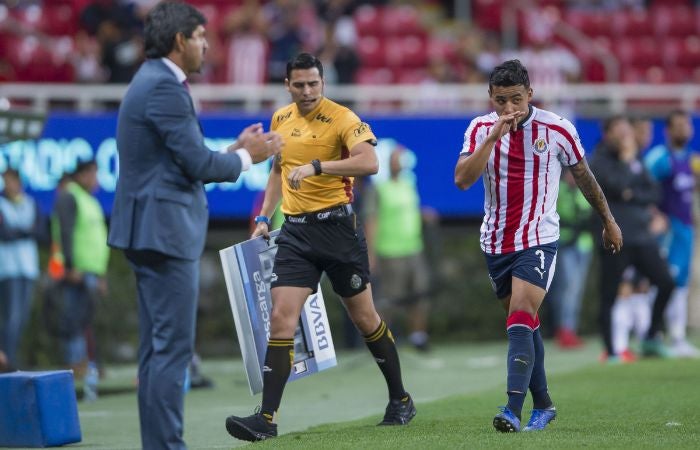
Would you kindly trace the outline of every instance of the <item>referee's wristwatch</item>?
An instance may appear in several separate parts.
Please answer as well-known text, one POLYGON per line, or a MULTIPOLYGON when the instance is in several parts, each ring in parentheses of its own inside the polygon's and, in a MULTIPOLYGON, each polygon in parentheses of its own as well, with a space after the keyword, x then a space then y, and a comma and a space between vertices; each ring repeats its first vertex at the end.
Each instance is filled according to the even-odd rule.
POLYGON ((270 222, 270 220, 267 216, 261 215, 259 215, 254 218, 254 220, 255 224, 264 223, 269 226, 270 222))

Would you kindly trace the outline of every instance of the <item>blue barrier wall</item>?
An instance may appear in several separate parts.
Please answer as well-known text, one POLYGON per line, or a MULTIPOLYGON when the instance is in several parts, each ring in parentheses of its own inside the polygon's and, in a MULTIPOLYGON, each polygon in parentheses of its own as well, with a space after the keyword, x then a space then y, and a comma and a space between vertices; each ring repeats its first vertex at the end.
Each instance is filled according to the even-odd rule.
MULTIPOLYGON (((98 196, 106 212, 110 213, 117 174, 117 156, 114 135, 116 127, 116 114, 83 115, 67 114, 51 114, 47 122, 43 138, 37 141, 21 141, 0 146, 0 173, 8 166, 19 169, 28 192, 36 197, 45 213, 51 210, 56 183, 64 171, 70 171, 75 167, 76 161, 95 157, 98 161, 100 189, 98 196)), ((381 168, 377 177, 387 177, 388 154, 397 143, 409 150, 406 162, 417 181, 423 204, 434 208, 442 215, 448 217, 478 217, 482 216, 483 188, 480 182, 467 192, 460 192, 453 184, 453 171, 462 143, 464 132, 471 118, 439 117, 405 117, 363 117, 373 128, 380 141, 377 149, 381 168)), ((269 169, 268 163, 256 166, 234 183, 225 183, 207 186, 212 219, 244 219, 248 217, 255 197, 264 189, 269 169)), ((268 127, 269 116, 205 115, 200 119, 210 147, 216 149, 229 145, 244 126, 261 120, 268 127)), ((590 152, 600 137, 600 125, 598 120, 578 120, 576 125, 585 148, 590 152)), ((663 142, 663 121, 658 119, 654 125, 654 143, 663 142)), ((700 139, 696 136, 692 148, 700 148, 700 139)), ((700 117, 695 117, 695 128, 700 130, 700 117)))

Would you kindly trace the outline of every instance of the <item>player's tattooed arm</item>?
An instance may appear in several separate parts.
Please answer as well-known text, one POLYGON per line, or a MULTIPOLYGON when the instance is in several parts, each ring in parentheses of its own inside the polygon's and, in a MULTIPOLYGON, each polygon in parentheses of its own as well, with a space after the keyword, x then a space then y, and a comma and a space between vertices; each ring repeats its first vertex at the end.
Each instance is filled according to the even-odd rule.
POLYGON ((579 188, 590 205, 594 208, 601 218, 603 223, 603 243, 606 248, 610 249, 615 253, 619 251, 622 246, 622 234, 609 208, 607 201, 603 192, 591 171, 585 159, 583 159, 578 163, 569 167, 576 182, 579 188))

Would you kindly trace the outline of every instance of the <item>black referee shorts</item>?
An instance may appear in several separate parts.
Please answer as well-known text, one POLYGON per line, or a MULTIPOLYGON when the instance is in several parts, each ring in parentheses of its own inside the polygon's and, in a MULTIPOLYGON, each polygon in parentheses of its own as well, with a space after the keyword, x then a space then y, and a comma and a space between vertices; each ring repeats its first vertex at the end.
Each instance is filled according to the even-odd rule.
POLYGON ((369 266, 366 241, 363 231, 354 213, 340 217, 328 217, 321 221, 309 223, 293 223, 287 218, 276 240, 278 247, 275 259, 271 287, 285 286, 308 287, 315 293, 323 271, 325 271, 331 282, 335 292, 342 297, 352 297, 364 291, 369 280, 369 266))

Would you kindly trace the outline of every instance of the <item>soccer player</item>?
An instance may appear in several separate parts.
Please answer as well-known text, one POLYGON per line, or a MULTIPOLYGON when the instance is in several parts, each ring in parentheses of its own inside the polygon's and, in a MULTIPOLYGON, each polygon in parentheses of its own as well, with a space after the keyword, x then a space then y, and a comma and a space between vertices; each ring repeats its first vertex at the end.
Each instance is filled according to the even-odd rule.
POLYGON ((489 77, 489 95, 495 111, 472 120, 466 131, 462 150, 455 169, 455 183, 462 190, 473 185, 482 174, 485 188, 484 217, 481 229, 481 247, 485 255, 492 284, 507 313, 506 328, 509 342, 507 364, 507 404, 493 419, 493 426, 500 432, 516 432, 521 430, 521 412, 528 387, 533 397, 533 410, 525 431, 540 430, 556 417, 556 410, 549 395, 544 366, 544 348, 537 314, 554 272, 559 231, 556 205, 559 181, 563 165, 569 167, 581 191, 603 221, 603 246, 617 253, 622 245, 622 234, 609 209, 604 195, 588 167, 577 132, 569 121, 553 113, 530 105, 533 93, 526 68, 517 60, 509 60, 496 67, 489 77))
POLYGON ((672 112, 667 118, 665 127, 667 142, 652 148, 644 158, 644 163, 651 174, 662 186, 661 211, 667 215, 670 225, 669 231, 664 242, 670 270, 675 282, 675 289, 665 311, 666 320, 672 342, 671 349, 674 355, 680 357, 700 357, 700 350, 687 341, 686 334, 688 315, 688 284, 692 257, 693 239, 693 220, 692 203, 695 186, 695 179, 691 165, 691 149, 687 146, 693 134, 693 127, 689 116, 686 112, 678 110, 672 112))
POLYGON ((263 371, 263 396, 259 412, 247 417, 229 416, 225 426, 232 436, 247 441, 263 440, 277 435, 277 425, 274 421, 294 357, 293 339, 302 308, 308 296, 316 291, 321 275, 325 271, 336 293, 340 295, 351 319, 361 333, 386 380, 389 392, 389 402, 381 425, 405 425, 415 416, 416 410, 409 394, 404 390, 398 354, 392 334, 376 312, 371 293, 367 247, 362 228, 352 207, 353 177, 375 174, 379 168, 375 151, 376 139, 368 124, 363 122, 350 110, 324 97, 323 66, 317 58, 303 52, 287 64, 286 88, 293 102, 273 113, 271 128, 282 136, 285 146, 275 162, 269 178, 260 214, 255 219, 257 226, 252 235, 269 238, 269 219, 280 199, 285 221, 277 238, 278 249, 275 259, 271 287, 272 305, 270 336, 263 371))

